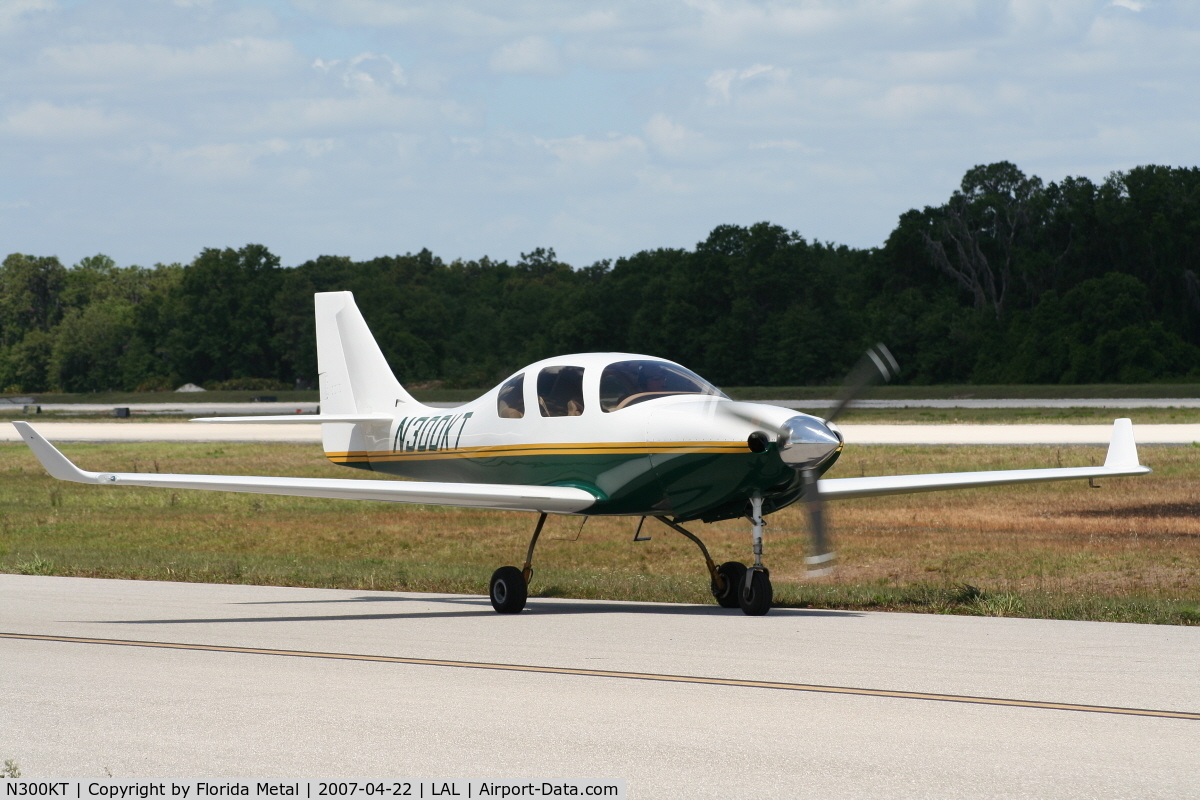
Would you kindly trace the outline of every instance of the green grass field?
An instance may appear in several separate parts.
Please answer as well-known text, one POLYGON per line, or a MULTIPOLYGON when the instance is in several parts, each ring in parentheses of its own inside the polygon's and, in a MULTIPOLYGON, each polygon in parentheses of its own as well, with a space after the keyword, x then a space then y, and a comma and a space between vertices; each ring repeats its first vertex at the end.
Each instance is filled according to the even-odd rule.
MULTIPOLYGON (((803 509, 791 508, 770 517, 765 547, 779 606, 892 610, 1184 624, 1200 624, 1200 504, 1196 490, 1199 447, 1142 447, 1143 461, 1156 469, 1153 476, 1108 480, 1099 492, 1075 483, 910 495, 828 504, 842 564, 834 577, 807 581, 802 568, 807 531, 803 509)), ((87 486, 56 481, 47 476, 22 444, 0 444, 0 571, 60 575, 483 594, 490 571, 503 564, 520 564, 534 519, 530 514, 237 494, 87 486)), ((531 595, 712 603, 698 550, 679 535, 647 522, 652 541, 632 543, 636 520, 552 517, 538 549, 531 595)), ((314 445, 156 444, 64 445, 63 450, 87 469, 308 476, 371 477, 330 465, 314 445)), ((891 447, 853 448, 834 467, 839 476, 1091 464, 1103 460, 1103 447, 891 447)), ((741 521, 693 526, 720 560, 749 560, 749 528, 741 521)))

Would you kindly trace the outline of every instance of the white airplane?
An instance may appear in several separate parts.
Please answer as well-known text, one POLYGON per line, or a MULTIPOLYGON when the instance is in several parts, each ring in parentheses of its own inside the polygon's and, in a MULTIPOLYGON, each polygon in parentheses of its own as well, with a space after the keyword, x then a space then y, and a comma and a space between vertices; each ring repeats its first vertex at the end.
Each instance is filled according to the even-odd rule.
MULTIPOLYGON (((798 501, 805 502, 811 516, 812 554, 805 560, 816 574, 833 566, 822 514, 822 501, 923 491, 1146 474, 1151 470, 1139 464, 1130 419, 1116 419, 1104 466, 1090 467, 821 479, 843 450, 843 437, 832 420, 851 401, 852 391, 826 420, 781 407, 734 401, 680 364, 644 355, 617 353, 576 354, 547 359, 525 367, 476 400, 449 410, 420 404, 398 383, 349 292, 315 294, 317 348, 321 404, 319 414, 201 419, 197 422, 320 423, 326 457, 340 465, 417 479, 424 482, 242 476, 90 472, 79 469, 24 421, 13 423, 51 476, 62 480, 113 486, 144 486, 383 501, 525 511, 539 513, 523 567, 501 566, 490 578, 490 598, 497 613, 516 613, 525 608, 535 546, 548 514, 630 516, 655 519, 697 543, 704 557, 717 603, 755 616, 767 613, 773 600, 769 573, 762 561, 764 516, 798 501), (753 564, 730 562, 715 566, 703 542, 680 524, 695 520, 707 522, 747 516, 751 524, 753 564)), ((859 389, 873 376, 888 379, 896 367, 885 347, 876 345, 852 372, 848 384, 859 389)))

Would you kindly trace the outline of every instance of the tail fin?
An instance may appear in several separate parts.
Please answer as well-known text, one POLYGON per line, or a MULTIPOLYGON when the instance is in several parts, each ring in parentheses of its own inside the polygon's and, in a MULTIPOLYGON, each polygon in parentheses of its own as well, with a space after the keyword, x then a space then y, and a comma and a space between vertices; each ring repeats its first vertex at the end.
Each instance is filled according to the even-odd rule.
POLYGON ((367 414, 390 411, 398 407, 416 408, 421 406, 398 382, 369 329, 350 292, 315 293, 316 334, 321 407, 321 414, 367 414))

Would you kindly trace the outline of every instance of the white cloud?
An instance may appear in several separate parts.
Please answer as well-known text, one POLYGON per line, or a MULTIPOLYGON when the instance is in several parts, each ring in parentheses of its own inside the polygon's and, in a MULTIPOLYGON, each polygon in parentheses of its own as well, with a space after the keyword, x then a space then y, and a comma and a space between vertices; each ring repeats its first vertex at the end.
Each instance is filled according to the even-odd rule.
MULTIPOLYGON (((644 20, 655 12, 653 6, 628 0, 609 0, 604 9, 585 4, 531 2, 527 0, 484 0, 465 2, 438 0, 409 0, 403 3, 392 0, 294 0, 295 5, 311 13, 333 20, 340 25, 377 28, 416 27, 476 39, 508 39, 525 34, 591 34, 619 29, 631 18, 644 20)), ((674 3, 664 3, 667 13, 672 12, 674 3)))
POLYGON ((685 160, 706 158, 714 155, 718 148, 701 134, 688 129, 682 125, 673 121, 664 113, 655 113, 647 123, 644 129, 646 138, 658 152, 668 158, 685 160))
POLYGON ((928 84, 905 84, 889 88, 879 102, 870 104, 878 114, 898 120, 907 120, 919 117, 977 115, 984 113, 988 108, 986 100, 960 86, 928 84))
POLYGON ((551 140, 535 139, 536 144, 552 153, 564 162, 593 166, 628 160, 642 155, 646 149, 644 142, 636 137, 614 133, 602 138, 591 138, 581 135, 551 140))
POLYGON ((130 129, 134 124, 134 120, 126 115, 111 113, 95 106, 57 105, 41 100, 9 114, 4 121, 1 129, 15 136, 36 139, 87 139, 114 135, 130 129))
POLYGON ((602 69, 622 72, 643 71, 652 68, 657 61, 655 53, 651 48, 637 45, 610 44, 588 40, 584 42, 574 42, 563 48, 572 63, 585 63, 602 69))
POLYGON ((382 92, 361 92, 349 97, 333 97, 295 98, 273 102, 247 122, 248 128, 266 131, 286 132, 339 131, 343 133, 367 133, 381 129, 408 128, 443 123, 448 120, 456 120, 461 123, 468 121, 468 115, 454 103, 437 103, 419 97, 403 96, 382 92))
POLYGON ((407 77, 401 66, 388 56, 366 52, 358 55, 346 62, 339 60, 327 61, 319 58, 314 61, 313 68, 325 73, 339 76, 344 86, 358 92, 374 93, 379 92, 386 92, 395 87, 401 87, 407 84, 407 77))
MULTIPOLYGON (((216 143, 178 149, 156 144, 139 153, 133 153, 133 159, 147 161, 160 170, 190 183, 205 184, 241 183, 260 179, 264 173, 264 162, 286 158, 290 162, 297 158, 309 161, 319 159, 334 150, 336 146, 332 139, 302 139, 293 141, 278 138, 257 141, 216 143)), ((292 182, 298 173, 308 172, 307 168, 290 165, 282 176, 285 182, 292 182)))
POLYGON ((1142 11, 1146 4, 1137 0, 1112 0, 1109 6, 1120 7, 1136 12, 1142 11))
POLYGON ((56 0, 1 0, 0 5, 0 33, 6 33, 17 27, 22 18, 39 11, 46 12, 54 10, 57 6, 56 0))
POLYGON ((237 77, 247 79, 259 79, 279 76, 303 63, 291 42, 250 38, 220 40, 186 49, 157 44, 139 44, 123 42, 112 42, 48 47, 41 52, 39 61, 42 69, 87 81, 110 80, 168 83, 192 78, 237 77))
POLYGON ((502 46, 494 52, 489 60, 489 65, 493 71, 501 73, 535 75, 554 75, 561 71, 562 65, 557 46, 540 36, 529 36, 502 46))
POLYGON ((799 152, 806 154, 814 154, 821 151, 809 146, 800 141, 787 139, 771 140, 758 142, 754 142, 748 145, 749 149, 754 150, 775 150, 799 152))
POLYGON ((743 69, 725 69, 712 72, 704 83, 711 91, 715 98, 721 101, 728 102, 733 99, 734 89, 756 82, 765 82, 776 84, 786 81, 790 74, 789 70, 762 64, 757 64, 743 69))
POLYGON ((392 2, 388 0, 297 0, 295 5, 308 12, 327 16, 340 25, 389 26, 412 24, 422 20, 429 11, 417 4, 392 2))

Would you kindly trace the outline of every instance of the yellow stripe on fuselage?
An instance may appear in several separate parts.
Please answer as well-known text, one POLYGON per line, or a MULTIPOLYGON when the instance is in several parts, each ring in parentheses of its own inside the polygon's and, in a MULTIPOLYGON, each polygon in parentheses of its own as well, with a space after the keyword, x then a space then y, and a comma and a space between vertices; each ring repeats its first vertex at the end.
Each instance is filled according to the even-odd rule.
POLYGON ((617 443, 551 443, 502 445, 482 447, 403 451, 388 450, 366 451, 326 452, 327 458, 336 463, 363 463, 379 461, 433 460, 437 459, 596 455, 637 455, 671 453, 749 453, 749 446, 744 442, 709 442, 617 443))

